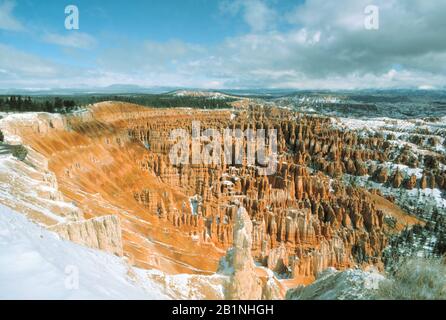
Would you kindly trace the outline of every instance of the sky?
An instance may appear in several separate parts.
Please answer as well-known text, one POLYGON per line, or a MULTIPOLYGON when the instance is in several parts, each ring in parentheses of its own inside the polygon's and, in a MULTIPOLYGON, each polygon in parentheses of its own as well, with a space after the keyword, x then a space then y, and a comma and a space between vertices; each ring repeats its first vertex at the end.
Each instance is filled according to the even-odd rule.
POLYGON ((446 0, 189 0, 108 0, 0 0, 0 89, 96 88, 119 84, 153 87, 160 86, 217 89, 281 88, 286 89, 339 89, 396 88, 446 89, 446 0), (79 11, 79 30, 66 30, 66 5, 75 5, 79 11), (369 5, 373 5, 378 9, 379 23, 374 29, 366 28, 365 21, 370 18, 369 5))

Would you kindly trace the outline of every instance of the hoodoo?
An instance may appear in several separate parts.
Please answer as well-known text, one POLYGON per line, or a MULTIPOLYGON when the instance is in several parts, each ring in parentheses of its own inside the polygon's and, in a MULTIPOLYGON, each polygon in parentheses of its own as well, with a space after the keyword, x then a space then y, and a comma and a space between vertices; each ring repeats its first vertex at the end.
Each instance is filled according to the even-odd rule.
MULTIPOLYGON (((84 113, 62 116, 37 115, 33 118, 18 121, 8 117, 2 120, 2 131, 9 137, 15 136, 37 157, 47 164, 46 171, 57 179, 57 191, 82 217, 56 225, 46 219, 40 220, 67 239, 125 256, 133 265, 143 268, 155 268, 172 273, 213 274, 225 252, 233 246, 234 284, 245 279, 244 273, 252 273, 253 263, 246 253, 250 251, 255 263, 301 283, 311 282, 319 272, 329 267, 341 269, 357 266, 373 265, 382 270, 382 253, 388 242, 389 235, 397 231, 385 223, 385 216, 402 218, 398 207, 377 194, 361 187, 352 187, 339 178, 346 174, 363 176, 366 162, 384 161, 395 149, 382 138, 359 136, 355 133, 335 126, 330 118, 304 115, 283 109, 251 106, 228 110, 207 111, 183 109, 154 109, 114 102, 105 102, 94 106, 84 113), (200 121, 201 130, 212 129, 222 132, 227 128, 274 128, 277 132, 277 169, 272 175, 260 175, 258 166, 250 166, 245 159, 238 166, 226 163, 172 164, 168 155, 173 142, 169 139, 170 131, 180 128, 192 133, 194 121, 200 121)), ((391 186, 405 188, 398 168, 390 175, 380 167, 368 169, 381 184, 389 177, 391 186)), ((241 297, 261 296, 261 291, 253 290, 259 284, 253 280, 249 294, 233 290, 241 297)), ((417 223, 415 218, 405 218, 404 225, 417 223)), ((242 141, 243 150, 247 150, 248 141, 245 135, 242 141)))

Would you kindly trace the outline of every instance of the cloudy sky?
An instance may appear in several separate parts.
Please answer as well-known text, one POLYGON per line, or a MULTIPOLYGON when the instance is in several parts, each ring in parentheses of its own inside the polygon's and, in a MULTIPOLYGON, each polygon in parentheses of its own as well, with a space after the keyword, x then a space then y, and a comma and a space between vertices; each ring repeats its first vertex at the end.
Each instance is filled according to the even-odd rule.
POLYGON ((143 86, 173 86, 211 88, 282 88, 305 89, 406 88, 446 89, 446 1, 442 0, 181 0, 148 1, 138 0, 69 0, 0 0, 0 88, 71 88, 108 86, 114 84, 127 84, 143 86), (79 10, 79 30, 65 30, 65 7, 70 4, 76 5, 79 10), (364 10, 369 4, 379 7, 379 29, 370 31, 363 24, 368 15, 364 10))

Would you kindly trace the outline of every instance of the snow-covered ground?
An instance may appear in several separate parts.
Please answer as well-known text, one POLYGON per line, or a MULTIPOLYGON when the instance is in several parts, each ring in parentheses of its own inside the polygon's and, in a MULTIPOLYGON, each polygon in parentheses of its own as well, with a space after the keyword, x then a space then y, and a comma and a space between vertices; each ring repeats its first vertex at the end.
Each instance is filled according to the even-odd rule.
POLYGON ((224 283, 228 277, 222 274, 215 274, 210 276, 185 274, 168 275, 158 270, 144 270, 130 266, 124 259, 102 251, 88 248, 62 239, 56 234, 30 221, 23 215, 5 206, 0 203, 0 299, 224 299, 224 283))
POLYGON ((169 94, 179 97, 185 97, 183 96, 192 97, 203 97, 211 99, 221 99, 232 98, 233 96, 224 93, 213 91, 203 91, 183 90, 179 90, 171 93, 169 94))
POLYGON ((378 288, 380 282, 386 278, 373 268, 366 271, 358 269, 348 269, 344 271, 337 271, 333 268, 328 268, 320 274, 315 282, 305 287, 299 287, 289 290, 285 299, 296 300, 354 300, 373 299, 374 293, 378 288))
MULTIPOLYGON (((395 159, 400 155, 404 147, 408 147, 413 158, 420 159, 424 156, 428 155, 440 158, 446 154, 444 133, 446 129, 446 117, 442 117, 439 121, 433 122, 423 119, 413 119, 407 120, 384 118, 356 119, 354 118, 333 118, 332 120, 335 127, 346 130, 354 130, 363 135, 372 136, 376 133, 390 134, 393 140, 388 140, 392 146, 389 161, 378 164, 389 169, 390 174, 394 173, 397 168, 405 179, 413 175, 420 180, 424 174, 431 172, 431 168, 425 168, 422 160, 416 168, 411 168, 406 165, 398 163, 395 159), (416 136, 423 140, 418 145, 410 141, 410 137, 416 136), (439 144, 433 145, 427 145, 427 138, 431 138, 437 140, 439 144)), ((362 185, 379 189, 385 194, 395 196, 403 207, 409 209, 426 207, 432 205, 442 211, 446 210, 446 195, 440 189, 421 189, 415 188, 409 191, 402 188, 397 189, 379 184, 369 180, 368 177, 358 177, 354 180, 362 185)), ((444 170, 444 163, 439 162, 438 169, 444 170)))
POLYGON ((123 259, 104 252, 87 248, 61 239, 55 234, 31 222, 24 216, 0 204, 0 299, 168 299, 162 288, 158 283, 149 281, 143 272, 136 271, 126 264, 123 259))

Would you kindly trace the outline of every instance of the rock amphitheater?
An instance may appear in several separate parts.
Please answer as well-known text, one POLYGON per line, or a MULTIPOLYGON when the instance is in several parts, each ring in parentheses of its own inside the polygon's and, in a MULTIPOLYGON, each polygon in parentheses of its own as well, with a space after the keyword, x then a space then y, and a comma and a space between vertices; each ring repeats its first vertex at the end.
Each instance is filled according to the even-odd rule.
MULTIPOLYGON (((414 175, 406 178, 397 170, 393 172, 371 163, 384 163, 396 150, 383 136, 369 136, 339 127, 332 118, 306 115, 279 108, 259 106, 252 103, 234 104, 233 110, 157 109, 115 102, 104 102, 92 106, 85 112, 68 115, 51 115, 43 113, 21 118, 7 117, 0 121, 7 143, 22 143, 29 151, 24 162, 10 160, 8 170, 0 171, 0 182, 9 184, 9 189, 0 192, 2 202, 25 214, 31 219, 58 233, 63 238, 124 257, 130 264, 139 268, 160 270, 168 274, 212 275, 222 268, 223 257, 232 250, 232 287, 230 298, 267 298, 263 273, 273 271, 279 293, 269 293, 270 297, 284 296, 284 289, 313 282, 317 274, 330 267, 342 270, 354 267, 383 269, 382 253, 390 237, 408 226, 424 222, 408 214, 377 190, 346 184, 342 176, 369 176, 381 183, 390 183, 396 188, 410 189, 429 185, 445 191, 446 173, 433 170, 419 179, 414 175), (201 129, 277 129, 277 170, 272 176, 260 175, 257 167, 246 164, 234 165, 229 163, 213 164, 173 165, 168 157, 173 142, 168 138, 171 130, 181 128, 191 132, 192 121, 200 121, 201 129), (387 225, 384 217, 392 217, 396 223, 387 225), (247 282, 247 274, 256 273, 258 277, 247 282), (247 290, 243 286, 261 288, 247 290)), ((405 151, 398 154, 399 163, 410 165, 415 160, 405 151)))

